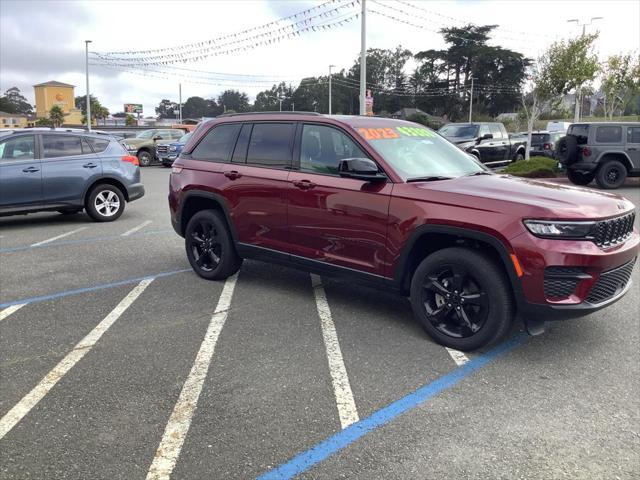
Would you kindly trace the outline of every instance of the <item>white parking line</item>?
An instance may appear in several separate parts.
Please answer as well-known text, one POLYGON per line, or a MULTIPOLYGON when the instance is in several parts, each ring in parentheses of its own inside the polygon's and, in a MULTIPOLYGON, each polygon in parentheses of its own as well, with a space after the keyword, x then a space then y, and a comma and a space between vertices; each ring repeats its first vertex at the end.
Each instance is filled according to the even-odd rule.
POLYGON ((74 365, 84 357, 101 337, 122 314, 134 302, 154 279, 145 279, 138 284, 95 328, 79 342, 67 356, 63 359, 41 380, 39 384, 20 400, 0 421, 0 440, 35 407, 38 403, 74 365))
POLYGON ((458 366, 461 366, 465 364, 469 361, 469 359, 463 352, 453 349, 446 347, 445 348, 454 361, 458 366))
POLYGON ((7 317, 21 308, 27 304, 25 303, 21 304, 13 305, 4 309, 0 311, 0 321, 4 320, 7 317))
POLYGON ((148 220, 122 234, 120 235, 123 236, 128 236, 140 230, 153 222, 150 220, 148 220))
POLYGON ((68 236, 81 231, 87 228, 89 228, 85 226, 65 233, 46 240, 32 244, 31 247, 34 247, 46 244, 54 241, 68 236))
POLYGON ((179 397, 166 426, 164 433, 146 477, 147 480, 161 480, 169 479, 174 468, 190 426, 207 373, 212 360, 216 344, 226 320, 237 278, 237 274, 226 280, 225 284, 192 368, 184 384, 179 397))
POLYGON ((317 309, 321 322, 322 332, 326 350, 330 373, 334 390, 341 425, 343 429, 358 421, 359 418, 349 380, 340 347, 335 327, 322 283, 321 278, 315 274, 311 274, 311 279, 315 297, 317 309))

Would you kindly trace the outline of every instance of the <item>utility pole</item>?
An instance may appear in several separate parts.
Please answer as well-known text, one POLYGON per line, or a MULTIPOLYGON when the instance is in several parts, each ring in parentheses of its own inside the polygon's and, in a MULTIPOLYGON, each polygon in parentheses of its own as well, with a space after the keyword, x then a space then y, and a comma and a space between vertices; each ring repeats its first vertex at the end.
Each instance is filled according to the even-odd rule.
POLYGON ((328 114, 331 115, 332 113, 332 73, 331 71, 332 67, 335 67, 335 65, 329 65, 329 93, 328 110, 328 114))
POLYGON ((366 0, 361 0, 361 49, 360 82, 360 115, 366 115, 366 39, 366 0))
POLYGON ((179 123, 181 124, 183 123, 182 110, 182 100, 181 87, 181 83, 179 83, 179 123))
POLYGON ((472 121, 472 112, 473 98, 474 78, 472 75, 471 80, 471 89, 470 94, 469 113, 469 123, 473 122, 472 121))
MULTIPOLYGON (((574 123, 580 122, 581 106, 581 100, 582 102, 581 93, 581 89, 579 86, 576 90, 575 97, 574 123)), ((567 23, 573 23, 575 22, 577 26, 582 26, 582 37, 586 36, 586 26, 591 25, 594 21, 603 19, 603 17, 591 17, 591 19, 587 22, 580 23, 578 19, 573 19, 567 20, 567 23)))
POLYGON ((91 131, 91 113, 90 100, 89 77, 89 68, 88 49, 89 43, 93 42, 90 40, 85 40, 85 53, 86 75, 86 107, 87 129, 89 131, 91 131))

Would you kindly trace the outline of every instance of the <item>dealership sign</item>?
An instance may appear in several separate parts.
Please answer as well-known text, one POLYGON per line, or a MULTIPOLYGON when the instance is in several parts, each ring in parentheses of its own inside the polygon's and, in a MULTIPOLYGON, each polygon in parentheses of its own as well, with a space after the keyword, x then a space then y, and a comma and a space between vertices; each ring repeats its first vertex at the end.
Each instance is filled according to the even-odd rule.
POLYGON ((142 104, 134 104, 128 103, 130 104, 124 104, 124 111, 125 113, 129 113, 142 114, 143 112, 143 108, 142 104))

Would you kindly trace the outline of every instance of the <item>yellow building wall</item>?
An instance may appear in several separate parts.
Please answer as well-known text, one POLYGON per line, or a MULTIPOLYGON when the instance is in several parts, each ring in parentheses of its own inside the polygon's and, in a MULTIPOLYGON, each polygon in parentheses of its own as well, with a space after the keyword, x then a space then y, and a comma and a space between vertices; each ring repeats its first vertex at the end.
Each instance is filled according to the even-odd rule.
POLYGON ((27 127, 28 123, 27 118, 25 117, 1 116, 0 117, 0 128, 23 128, 27 127))
POLYGON ((82 112, 75 107, 74 87, 52 86, 34 86, 35 93, 36 109, 36 116, 39 118, 48 118, 50 109, 56 105, 62 109, 65 114, 65 124, 74 125, 82 125, 82 112))

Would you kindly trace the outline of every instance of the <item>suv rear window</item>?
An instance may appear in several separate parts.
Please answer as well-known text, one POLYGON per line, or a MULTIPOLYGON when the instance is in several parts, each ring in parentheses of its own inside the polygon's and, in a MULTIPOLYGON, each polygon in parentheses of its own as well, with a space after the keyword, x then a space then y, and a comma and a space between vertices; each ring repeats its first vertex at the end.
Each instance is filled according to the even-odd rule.
POLYGON ((537 134, 533 133, 531 141, 532 145, 537 145, 545 143, 548 143, 550 139, 550 134, 537 134))
POLYGON ((589 125, 581 125, 577 124, 575 125, 571 125, 568 130, 567 135, 575 136, 578 144, 586 144, 588 140, 589 125))
POLYGON ((100 153, 104 151, 108 146, 110 142, 108 140, 92 138, 86 138, 87 142, 90 144, 93 149, 94 153, 100 153))
POLYGON ((290 164, 291 156, 291 146, 294 130, 294 123, 260 123, 254 124, 247 153, 247 164, 278 167, 283 167, 290 164))
POLYGON ((596 142, 601 143, 621 143, 622 139, 622 127, 618 126, 598 126, 596 132, 596 142))
POLYGON ((217 126, 210 130, 195 148, 192 153, 192 159, 216 162, 226 162, 235 143, 238 132, 240 128, 240 124, 225 124, 217 126))

